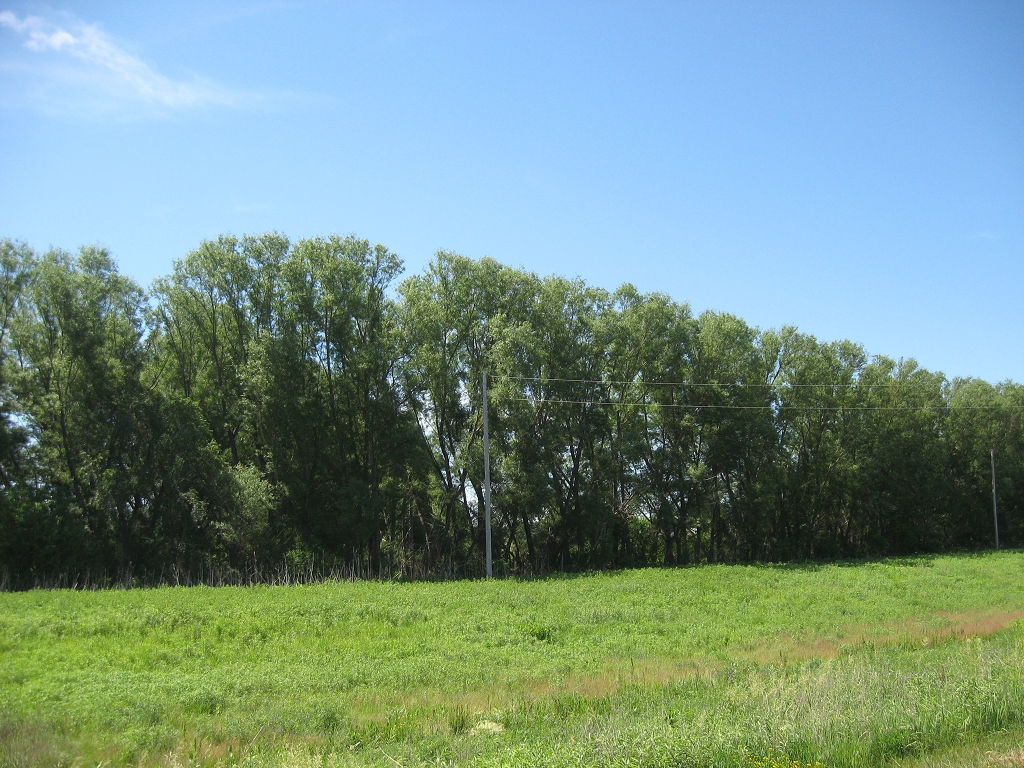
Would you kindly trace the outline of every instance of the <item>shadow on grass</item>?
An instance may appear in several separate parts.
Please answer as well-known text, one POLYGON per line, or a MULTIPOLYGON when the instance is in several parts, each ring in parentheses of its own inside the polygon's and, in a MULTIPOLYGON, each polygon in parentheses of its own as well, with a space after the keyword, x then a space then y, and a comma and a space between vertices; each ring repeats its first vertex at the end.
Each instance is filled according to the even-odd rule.
MULTIPOLYGON (((17 580, 0 568, 0 592, 69 589, 75 591, 142 589, 175 586, 273 586, 348 582, 441 583, 488 580, 482 575, 449 575, 429 574, 417 578, 360 576, 349 573, 332 572, 303 574, 296 578, 275 572, 263 579, 263 574, 250 575, 243 579, 234 580, 222 577, 207 581, 204 577, 167 579, 162 576, 151 579, 135 577, 129 579, 90 575, 60 574, 50 577, 36 576, 29 580, 17 580)), ((816 572, 826 568, 855 568, 873 565, 888 565, 902 567, 931 567, 939 558, 982 559, 997 554, 1022 554, 1023 548, 1003 548, 997 551, 989 549, 907 554, 877 557, 806 560, 709 562, 594 569, 565 569, 538 573, 518 574, 509 570, 492 580, 499 581, 531 582, 556 581, 616 575, 634 571, 670 571, 741 566, 759 569, 804 572, 816 572)))

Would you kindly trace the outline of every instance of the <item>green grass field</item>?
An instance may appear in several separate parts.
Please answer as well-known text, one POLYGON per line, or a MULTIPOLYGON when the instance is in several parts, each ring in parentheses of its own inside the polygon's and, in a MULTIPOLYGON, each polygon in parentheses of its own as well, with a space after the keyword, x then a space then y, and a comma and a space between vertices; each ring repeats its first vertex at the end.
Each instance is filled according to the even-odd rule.
POLYGON ((773 766, 881 766, 1024 765, 1024 552, 814 566, 728 566, 634 571, 523 581, 428 583, 330 583, 305 586, 0 593, 0 762, 4 765, 190 765, 773 766))

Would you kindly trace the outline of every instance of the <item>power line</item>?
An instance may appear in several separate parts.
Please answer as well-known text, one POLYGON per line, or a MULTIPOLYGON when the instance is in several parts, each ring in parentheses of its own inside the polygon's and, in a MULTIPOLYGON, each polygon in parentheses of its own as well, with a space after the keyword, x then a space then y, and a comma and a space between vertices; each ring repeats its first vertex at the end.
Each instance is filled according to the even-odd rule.
POLYGON ((535 404, 546 403, 592 405, 607 405, 621 407, 637 407, 656 406, 662 408, 672 408, 696 410, 705 409, 746 410, 813 411, 910 411, 933 410, 968 410, 1021 409, 1022 406, 1001 405, 983 406, 932 405, 910 406, 794 406, 781 404, 771 405, 756 405, 750 406, 726 404, 689 404, 659 403, 655 401, 633 402, 590 400, 576 400, 553 398, 524 398, 514 397, 501 399, 535 404))
POLYGON ((579 379, 550 377, 539 377, 504 375, 493 375, 491 379, 527 381, 617 385, 655 386, 702 387, 752 387, 764 389, 775 389, 815 387, 822 388, 896 388, 918 385, 914 382, 889 382, 872 384, 863 382, 845 383, 788 383, 778 384, 774 383, 714 382, 671 382, 636 380, 579 379))

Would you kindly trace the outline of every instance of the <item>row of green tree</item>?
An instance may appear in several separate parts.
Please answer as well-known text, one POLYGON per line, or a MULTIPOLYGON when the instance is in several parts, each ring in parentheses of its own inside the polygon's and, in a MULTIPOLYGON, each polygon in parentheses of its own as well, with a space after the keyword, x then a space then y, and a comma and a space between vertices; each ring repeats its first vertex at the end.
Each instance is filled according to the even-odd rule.
POLYGON ((102 248, 38 255, 22 244, 0 241, 0 565, 13 579, 61 573, 171 574, 215 567, 229 573, 276 565, 340 564, 394 576, 479 575, 483 556, 482 377, 488 371, 495 556, 499 569, 519 573, 656 564, 853 557, 991 546, 994 540, 991 464, 994 449, 1002 542, 1024 545, 1024 386, 947 378, 909 362, 871 356, 851 341, 824 343, 791 327, 763 332, 728 314, 708 311, 694 317, 687 305, 625 285, 615 292, 441 251, 424 272, 399 281, 401 261, 387 249, 353 237, 300 240, 268 235, 205 242, 146 292, 122 273, 102 248))

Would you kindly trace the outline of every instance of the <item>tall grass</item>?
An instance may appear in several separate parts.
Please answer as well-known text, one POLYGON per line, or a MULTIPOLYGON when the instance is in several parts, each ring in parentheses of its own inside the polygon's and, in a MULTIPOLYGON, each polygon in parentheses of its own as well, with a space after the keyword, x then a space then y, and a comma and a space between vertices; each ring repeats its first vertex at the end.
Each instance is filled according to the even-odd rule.
POLYGON ((953 748, 1024 727, 1024 554, 1006 553, 821 566, 731 566, 637 571, 525 581, 422 583, 326 583, 272 587, 186 587, 123 591, 33 591, 0 595, 0 763, 14 765, 92 764, 269 765, 459 764, 498 765, 769 766, 784 759, 828 766, 879 765, 953 748))
POLYGON ((62 589, 81 590, 149 588, 175 586, 278 586, 362 580, 390 581, 423 578, 436 581, 482 577, 485 573, 482 565, 475 569, 472 563, 457 571, 453 569, 437 574, 426 574, 405 570, 396 571, 386 563, 373 563, 370 558, 353 557, 349 560, 304 554, 300 557, 286 558, 275 564, 254 560, 237 569, 214 562, 199 561, 188 568, 174 566, 157 570, 131 569, 116 572, 70 571, 16 575, 0 563, 0 592, 47 589, 62 589))

